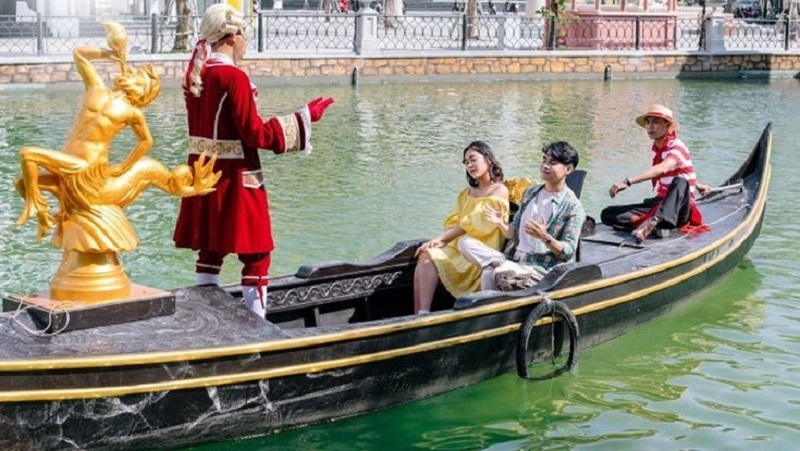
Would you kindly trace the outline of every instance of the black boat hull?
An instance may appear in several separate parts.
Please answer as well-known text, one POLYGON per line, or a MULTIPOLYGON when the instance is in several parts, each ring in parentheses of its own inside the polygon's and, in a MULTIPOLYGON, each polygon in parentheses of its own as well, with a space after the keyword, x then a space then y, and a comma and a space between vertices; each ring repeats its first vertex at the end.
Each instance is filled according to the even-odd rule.
MULTIPOLYGON (((137 352, 69 356, 72 343, 32 340, 20 359, 0 359, 0 449, 57 449, 90 448, 124 449, 163 448, 258 435, 368 412, 460 388, 513 370, 519 329, 529 311, 543 299, 539 293, 525 292, 456 301, 456 308, 423 317, 391 314, 406 309, 393 303, 409 301, 409 280, 414 263, 404 250, 377 269, 367 265, 350 268, 350 279, 319 269, 310 272, 321 278, 291 277, 273 287, 277 299, 287 300, 275 308, 274 318, 315 325, 286 335, 279 327, 263 332, 266 338, 249 342, 243 337, 230 337, 237 344, 176 349, 167 342, 160 352, 157 343, 137 352), (339 304, 349 306, 338 313, 328 304, 302 310, 303 299, 316 290, 314 296, 338 296, 339 304), (338 325, 323 326, 326 315, 352 318, 338 325), (354 321, 359 315, 374 318, 364 322, 354 321), (381 300, 367 308, 363 307, 376 296, 381 300)), ((591 274, 614 274, 578 282, 559 280, 547 290, 548 297, 566 304, 578 319, 582 349, 610 340, 676 308, 721 279, 740 263, 758 237, 763 219, 770 173, 771 134, 769 126, 746 164, 727 184, 742 182, 742 193, 730 195, 727 204, 744 203, 720 216, 719 231, 685 240, 660 253, 664 261, 629 271, 625 265, 637 265, 649 249, 632 248, 614 261, 583 265, 591 274)), ((544 318, 534 330, 528 355, 535 361, 551 357, 551 333, 555 334, 558 349, 565 337, 563 323, 544 318)), ((210 287, 181 290, 177 307, 216 310, 224 308, 225 290, 210 287)), ((600 239, 583 245, 604 252, 600 239)), ((244 328, 260 324, 244 322, 244 328)))

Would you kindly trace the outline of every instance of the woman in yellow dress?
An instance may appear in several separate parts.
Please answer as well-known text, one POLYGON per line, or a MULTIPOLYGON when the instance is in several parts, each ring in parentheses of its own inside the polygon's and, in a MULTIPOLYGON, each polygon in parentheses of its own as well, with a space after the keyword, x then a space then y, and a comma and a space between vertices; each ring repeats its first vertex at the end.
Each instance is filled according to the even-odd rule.
POLYGON ((440 280, 446 289, 456 298, 480 290, 481 268, 466 260, 458 251, 458 242, 462 237, 469 236, 479 240, 494 249, 500 249, 503 239, 499 228, 485 219, 483 211, 487 207, 501 211, 507 217, 509 209, 509 192, 503 181, 503 170, 490 147, 482 141, 471 142, 464 150, 463 157, 469 187, 464 189, 459 193, 455 211, 446 218, 444 225, 445 231, 440 235, 422 244, 417 250, 416 254, 419 258, 414 277, 414 310, 417 315, 429 313, 436 288, 440 280))

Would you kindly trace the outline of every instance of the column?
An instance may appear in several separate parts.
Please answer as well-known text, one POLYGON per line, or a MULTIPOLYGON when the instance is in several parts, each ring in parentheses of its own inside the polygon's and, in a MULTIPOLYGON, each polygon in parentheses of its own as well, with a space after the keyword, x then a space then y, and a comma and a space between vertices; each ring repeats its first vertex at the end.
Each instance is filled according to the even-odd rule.
POLYGON ((378 13, 367 4, 362 6, 358 13, 357 20, 357 39, 355 43, 355 53, 361 55, 378 53, 380 50, 380 45, 377 34, 378 13))

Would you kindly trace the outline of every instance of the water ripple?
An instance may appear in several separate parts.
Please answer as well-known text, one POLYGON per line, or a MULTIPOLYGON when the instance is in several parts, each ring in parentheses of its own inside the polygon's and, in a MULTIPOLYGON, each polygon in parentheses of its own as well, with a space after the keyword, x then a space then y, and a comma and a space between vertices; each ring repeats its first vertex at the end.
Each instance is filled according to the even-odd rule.
MULTIPOLYGON (((689 144, 700 180, 718 184, 740 164, 768 121, 775 129, 772 185, 761 237, 729 278, 699 295, 691 304, 622 337, 582 353, 578 371, 556 380, 532 385, 509 374, 471 388, 374 414, 255 440, 210 446, 206 449, 510 449, 794 449, 798 435, 796 414, 800 399, 797 377, 800 366, 800 317, 797 313, 800 224, 796 216, 800 98, 797 79, 758 83, 658 79, 602 82, 574 80, 400 83, 348 86, 301 86, 266 90, 259 99, 261 111, 284 114, 324 92, 337 100, 314 130, 315 151, 309 156, 263 154, 277 246, 273 261, 273 274, 286 274, 311 261, 368 259, 401 240, 433 236, 441 231, 443 218, 453 208, 455 193, 466 185, 460 153, 468 142, 479 138, 492 144, 508 176, 537 176, 540 147, 552 140, 570 140, 581 152, 580 167, 590 170, 582 199, 589 214, 596 217, 609 200, 605 191, 611 183, 645 168, 649 162, 647 137, 631 122, 643 105, 659 102, 673 106, 682 124, 681 138, 689 144)), ((9 185, 19 170, 17 156, 22 145, 60 147, 69 131, 76 102, 75 91, 42 89, 0 91, 0 179, 7 181, 0 195, 0 293, 23 292, 44 287, 60 261, 60 253, 34 241, 34 225, 12 226, 23 205, 9 185)), ((126 210, 143 244, 121 257, 133 280, 158 287, 184 286, 193 282, 193 253, 173 248, 171 237, 178 200, 150 190, 126 210)), ((150 155, 172 167, 185 161, 185 119, 180 91, 167 88, 146 114, 156 143, 150 155)), ((136 138, 127 130, 112 145, 112 159, 118 161, 133 147, 136 138)), ((649 194, 644 183, 612 202, 629 202, 649 194)), ((238 280, 239 265, 231 258, 221 276, 226 283, 238 280)))

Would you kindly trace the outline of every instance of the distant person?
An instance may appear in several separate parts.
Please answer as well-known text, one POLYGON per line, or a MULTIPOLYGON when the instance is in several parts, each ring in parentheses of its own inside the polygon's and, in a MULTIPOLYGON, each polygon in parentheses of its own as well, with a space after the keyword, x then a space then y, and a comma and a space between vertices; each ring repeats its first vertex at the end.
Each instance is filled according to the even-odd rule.
POLYGON ((504 253, 471 238, 465 238, 459 242, 459 249, 466 259, 474 263, 482 271, 481 284, 483 290, 514 290, 528 288, 536 284, 557 265, 574 261, 582 226, 586 216, 579 199, 566 184, 566 177, 576 169, 579 161, 578 151, 566 142, 555 142, 543 147, 540 174, 543 184, 528 187, 523 194, 519 210, 510 224, 505 221, 503 212, 488 207, 484 214, 487 221, 498 226, 504 237, 510 240, 504 253))
POLYGON ((488 4, 489 14, 492 15, 496 15, 497 13, 497 12, 496 8, 492 0, 489 0, 488 4))
POLYGON ((245 23, 240 13, 228 4, 215 4, 208 8, 200 24, 199 38, 188 65, 183 85, 188 127, 188 160, 190 167, 203 153, 210 152, 217 156, 214 170, 222 174, 214 192, 207 195, 183 199, 174 234, 175 247, 197 250, 196 274, 198 285, 219 284, 219 275, 226 254, 235 253, 244 266, 241 272, 242 293, 247 307, 263 318, 266 312, 268 273, 274 247, 267 195, 258 149, 269 149, 276 153, 311 150, 312 123, 320 120, 333 99, 316 98, 295 113, 263 120, 257 110, 257 90, 246 73, 236 66, 246 53, 245 23))
POLYGON ((419 259, 414 276, 414 310, 417 315, 429 313, 436 288, 440 280, 445 287, 455 298, 480 290, 480 269, 469 262, 459 252, 459 241, 468 237, 497 252, 503 241, 501 231, 496 224, 487 220, 484 214, 485 209, 495 210, 502 219, 508 215, 509 207, 508 200, 509 192, 503 182, 503 171, 492 150, 487 144, 481 141, 476 141, 469 144, 463 151, 463 161, 469 186, 459 192, 454 212, 447 217, 444 223, 444 233, 422 244, 415 252, 419 259))
POLYGON ((653 142, 651 148, 653 155, 651 168, 637 175, 625 178, 622 182, 615 182, 608 191, 612 198, 632 185, 650 180, 657 195, 635 204, 610 206, 601 211, 601 221, 605 224, 621 230, 631 230, 635 240, 640 243, 646 240, 656 228, 671 229, 679 228, 687 224, 698 226, 702 224, 702 216, 694 201, 696 193, 707 194, 711 188, 698 182, 690 153, 687 147, 677 136, 679 125, 670 109, 662 105, 653 105, 634 121, 643 128, 653 142))

